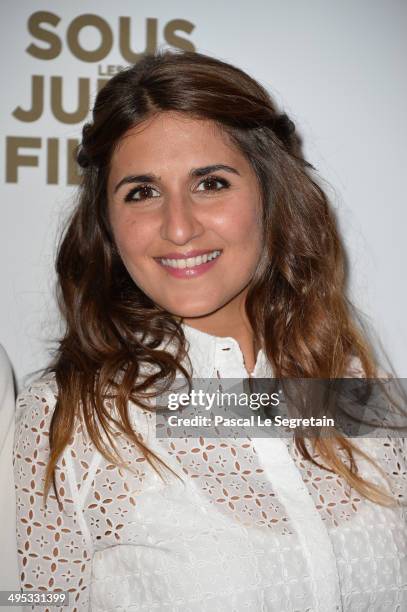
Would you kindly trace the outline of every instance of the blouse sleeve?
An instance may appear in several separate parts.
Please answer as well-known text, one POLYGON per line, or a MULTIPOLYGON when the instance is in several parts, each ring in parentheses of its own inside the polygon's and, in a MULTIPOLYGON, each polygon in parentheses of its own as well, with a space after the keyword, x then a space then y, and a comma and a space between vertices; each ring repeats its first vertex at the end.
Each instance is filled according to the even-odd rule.
POLYGON ((59 506, 51 485, 46 504, 43 508, 43 490, 45 471, 49 456, 49 427, 56 399, 54 385, 39 381, 22 393, 17 399, 16 425, 13 458, 16 493, 17 527, 17 546, 22 589, 48 592, 69 591, 69 606, 48 608, 46 604, 34 605, 31 609, 53 612, 77 612, 89 609, 89 591, 92 551, 92 543, 81 508, 77 501, 77 487, 73 471, 69 464, 69 454, 64 452, 57 464, 56 483, 62 505, 59 506))

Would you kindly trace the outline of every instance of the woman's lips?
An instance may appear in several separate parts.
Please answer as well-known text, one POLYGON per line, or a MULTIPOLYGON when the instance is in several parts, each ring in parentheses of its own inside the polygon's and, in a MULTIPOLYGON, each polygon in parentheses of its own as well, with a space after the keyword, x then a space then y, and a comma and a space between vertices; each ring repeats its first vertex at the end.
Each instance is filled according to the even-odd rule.
MULTIPOLYGON (((159 258, 154 258, 160 266, 165 269, 166 272, 175 278, 179 278, 188 279, 195 278, 203 274, 209 270, 215 265, 217 261, 221 256, 222 252, 221 250, 217 250, 218 255, 214 258, 209 261, 191 267, 187 267, 179 268, 164 264, 159 258)), ((210 253, 210 251, 201 251, 202 254, 206 253, 210 253)), ((178 257, 174 259, 180 259, 182 258, 178 257)), ((183 258, 183 259, 187 260, 187 257, 183 258)))

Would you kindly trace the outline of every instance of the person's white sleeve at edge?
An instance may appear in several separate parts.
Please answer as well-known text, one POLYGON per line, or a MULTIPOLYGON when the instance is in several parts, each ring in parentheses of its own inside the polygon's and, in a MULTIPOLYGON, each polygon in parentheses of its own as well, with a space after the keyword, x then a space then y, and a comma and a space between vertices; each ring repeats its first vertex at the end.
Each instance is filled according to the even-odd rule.
MULTIPOLYGON (((0 489, 1 493, 0 502, 0 591, 20 590, 20 584, 17 558, 16 535, 15 492, 12 459, 14 433, 15 405, 15 398, 12 372, 10 363, 6 353, 0 344, 0 489)), ((9 611, 20 612, 21 608, 1 607, 5 612, 9 611)))

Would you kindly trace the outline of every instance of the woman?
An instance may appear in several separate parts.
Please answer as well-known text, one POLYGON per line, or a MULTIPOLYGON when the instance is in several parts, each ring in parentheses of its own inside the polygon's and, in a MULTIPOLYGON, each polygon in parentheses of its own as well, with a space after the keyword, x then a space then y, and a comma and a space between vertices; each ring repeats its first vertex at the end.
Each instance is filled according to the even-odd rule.
POLYGON ((22 584, 25 589, 70 590, 70 610, 255 610, 401 610, 407 603, 405 586, 407 530, 400 503, 405 497, 405 465, 399 440, 366 440, 356 443, 339 436, 332 439, 255 439, 157 438, 154 434, 155 415, 153 390, 168 388, 176 378, 333 378, 352 375, 376 376, 376 367, 367 342, 354 323, 345 297, 343 254, 332 213, 303 156, 292 123, 285 114, 279 114, 265 89, 239 69, 201 54, 168 52, 146 57, 135 66, 115 76, 97 96, 92 123, 85 126, 78 161, 83 170, 81 195, 58 252, 57 268, 66 332, 50 371, 20 397, 15 449, 19 552, 22 584), (383 470, 391 477, 387 486, 383 470))

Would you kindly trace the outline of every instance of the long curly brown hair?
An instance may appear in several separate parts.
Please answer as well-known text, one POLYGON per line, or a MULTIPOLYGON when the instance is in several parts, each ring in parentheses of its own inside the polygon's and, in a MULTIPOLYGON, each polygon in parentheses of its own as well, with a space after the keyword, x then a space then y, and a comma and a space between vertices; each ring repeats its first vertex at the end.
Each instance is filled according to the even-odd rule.
MULTIPOLYGON (((299 136, 287 115, 279 112, 267 91, 255 80, 233 65, 199 53, 166 51, 146 56, 134 66, 119 73, 99 92, 94 106, 92 122, 85 125, 77 159, 82 171, 79 201, 61 241, 56 263, 60 304, 66 323, 66 330, 50 369, 56 376, 58 396, 50 427, 50 457, 46 472, 44 499, 53 481, 56 496, 55 469, 57 461, 73 434, 76 417, 80 417, 97 449, 110 461, 121 463, 115 444, 115 431, 129 438, 143 453, 154 469, 161 473, 162 460, 152 453, 131 426, 128 411, 129 400, 151 411, 147 391, 159 383, 172 384, 179 370, 190 382, 190 374, 184 363, 187 358, 186 341, 179 319, 152 302, 131 279, 116 250, 107 214, 107 182, 112 154, 123 134, 158 112, 177 111, 195 118, 210 119, 226 132, 253 167, 261 188, 263 211, 264 250, 247 296, 246 311, 257 341, 261 342, 277 378, 336 378, 345 376, 351 357, 359 358, 366 377, 375 377, 376 370, 371 347, 357 325, 347 297, 344 254, 334 217, 324 193, 313 175, 313 169, 302 155, 299 136), (107 397, 114 398, 118 417, 114 418, 106 402, 107 397), (169 340, 176 350, 165 351, 161 343, 169 340), (145 366, 154 366, 148 377, 142 378, 145 366), (101 428, 109 442, 103 440, 101 428)), ((339 435, 332 438, 315 438, 312 450, 306 439, 296 436, 296 444, 303 456, 316 463, 316 455, 326 468, 338 473, 361 494, 378 503, 390 503, 389 495, 358 475, 355 453, 363 454, 350 440, 339 435)))

